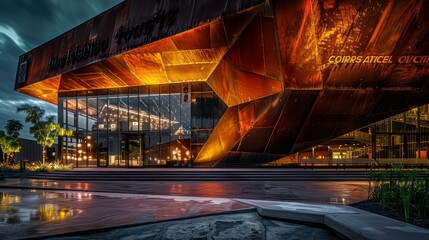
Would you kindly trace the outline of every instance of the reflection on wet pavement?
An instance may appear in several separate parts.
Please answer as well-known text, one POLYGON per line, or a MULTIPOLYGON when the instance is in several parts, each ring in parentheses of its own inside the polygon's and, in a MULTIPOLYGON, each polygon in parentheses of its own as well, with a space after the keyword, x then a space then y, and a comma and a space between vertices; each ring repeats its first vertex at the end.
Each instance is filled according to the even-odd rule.
POLYGON ((368 194, 366 181, 329 182, 319 181, 270 181, 202 182, 194 181, 190 182, 132 181, 123 182, 119 181, 113 183, 108 181, 74 181, 34 179, 21 179, 0 180, 0 239, 9 239, 39 236, 67 232, 118 226, 128 224, 141 223, 207 214, 239 209, 249 208, 245 205, 231 200, 229 198, 253 199, 283 201, 292 201, 347 204, 365 200, 368 194))
POLYGON ((68 208, 55 203, 44 203, 39 200, 46 199, 73 198, 77 195, 80 199, 82 195, 87 198, 91 198, 91 193, 58 193, 32 190, 28 191, 15 190, 13 194, 2 192, 1 198, 0 215, 0 227, 6 224, 12 224, 32 222, 41 222, 60 221, 65 220, 72 216, 77 212, 81 210, 68 208), (39 201, 40 205, 27 204, 32 201, 39 201))
POLYGON ((16 203, 20 202, 20 196, 16 195, 9 194, 3 193, 2 194, 1 201, 1 205, 4 205, 16 203))
POLYGON ((135 194, 105 193, 66 191, 27 190, 11 189, 0 189, 1 193, 0 218, 0 239, 13 239, 40 236, 68 232, 110 227, 138 223, 150 222, 226 211, 251 208, 249 206, 228 199, 218 198, 214 199, 210 198, 171 196, 163 196, 135 194))
POLYGON ((36 213, 32 218, 33 221, 58 221, 64 220, 72 216, 73 216, 74 211, 70 209, 64 208, 59 207, 57 204, 52 204, 48 203, 50 204, 44 204, 39 207, 38 208, 36 213))
POLYGON ((158 195, 190 196, 203 197, 228 198, 236 198, 293 201, 297 200, 314 202, 344 204, 349 204, 361 201, 366 200, 368 196, 368 181, 346 181, 342 182, 338 181, 307 181, 303 182, 297 181, 248 181, 222 182, 216 181, 210 182, 186 181, 182 182, 140 181, 128 181, 124 182, 118 181, 114 183, 107 181, 61 181, 36 179, 9 179, 0 183, 0 188, 5 187, 48 189, 51 190, 70 190, 93 191, 158 195))

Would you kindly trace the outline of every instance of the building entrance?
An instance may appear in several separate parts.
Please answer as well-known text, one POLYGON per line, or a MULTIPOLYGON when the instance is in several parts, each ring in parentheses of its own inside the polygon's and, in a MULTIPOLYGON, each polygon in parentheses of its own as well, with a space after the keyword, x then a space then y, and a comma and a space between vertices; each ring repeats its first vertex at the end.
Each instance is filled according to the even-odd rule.
POLYGON ((98 151, 98 157, 97 162, 98 167, 107 167, 108 165, 108 149, 106 148, 99 148, 98 151))
POLYGON ((125 166, 123 167, 143 167, 144 160, 145 140, 144 141, 145 135, 143 134, 139 135, 133 134, 134 135, 124 134, 122 137, 121 148, 121 152, 122 158, 125 162, 120 165, 124 164, 125 166))

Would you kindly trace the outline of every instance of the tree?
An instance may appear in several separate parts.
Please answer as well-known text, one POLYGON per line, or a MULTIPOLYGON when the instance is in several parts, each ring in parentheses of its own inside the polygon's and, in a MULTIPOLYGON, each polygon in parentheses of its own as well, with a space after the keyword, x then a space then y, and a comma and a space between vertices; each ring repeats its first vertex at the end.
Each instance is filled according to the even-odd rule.
POLYGON ((42 162, 45 163, 46 155, 46 147, 50 147, 54 144, 56 139, 60 136, 70 136, 73 134, 72 130, 68 129, 61 128, 59 124, 55 123, 55 116, 45 116, 45 110, 37 106, 33 106, 28 104, 23 104, 18 107, 16 111, 26 113, 25 121, 32 124, 29 132, 33 135, 39 145, 40 144, 42 147, 42 162))
POLYGON ((0 147, 5 155, 4 162, 9 165, 11 159, 13 159, 15 153, 20 152, 21 147, 19 141, 19 135, 20 135, 19 131, 23 129, 23 124, 18 120, 8 120, 6 125, 5 128, 6 132, 0 130, 0 147))

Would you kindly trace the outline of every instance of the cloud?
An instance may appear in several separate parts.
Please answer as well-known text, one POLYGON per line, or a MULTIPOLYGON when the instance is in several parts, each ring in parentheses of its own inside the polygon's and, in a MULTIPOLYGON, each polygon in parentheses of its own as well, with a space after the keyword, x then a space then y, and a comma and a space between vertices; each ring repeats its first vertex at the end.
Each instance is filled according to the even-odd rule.
POLYGON ((0 95, 0 110, 3 114, 0 114, 0 129, 3 129, 7 121, 8 120, 13 119, 20 120, 24 124, 24 128, 21 132, 21 137, 24 138, 31 139, 32 135, 29 132, 29 125, 25 123, 25 113, 17 113, 17 107, 23 104, 28 104, 35 105, 40 107, 46 111, 46 116, 52 115, 57 116, 57 108, 55 105, 33 98, 24 96, 25 95, 14 92, 12 92, 7 95, 8 96, 0 95))
POLYGON ((35 105, 45 109, 46 113, 47 116, 51 115, 55 115, 57 114, 56 107, 55 105, 49 104, 43 101, 36 99, 29 99, 23 100, 25 99, 17 100, 4 100, 0 99, 0 108, 7 108, 11 111, 11 108, 16 110, 19 105, 26 104, 35 105))
POLYGON ((123 0, 100 0, 96 1, 92 0, 39 0, 35 1, 23 0, 14 0, 12 1, 0 1, 0 26, 10 26, 30 49, 36 47, 65 32, 121 2, 123 0))
MULTIPOLYGON (((12 27, 5 25, 7 26, 1 26, 0 24, 0 33, 2 33, 6 35, 16 43, 21 49, 25 51, 26 50, 26 46, 23 41, 22 39, 16 32, 12 27)), ((0 43, 5 43, 3 42, 5 41, 1 42, 0 43)))
MULTIPOLYGON (((15 79, 18 61, 18 57, 27 51, 34 48, 71 29, 89 19, 114 6, 123 1, 121 0, 39 0, 35 1, 25 0, 15 0, 11 1, 0 1, 0 111, 0 129, 3 129, 8 119, 17 119, 24 122, 24 113, 16 113, 16 107, 24 103, 34 104, 41 107, 46 110, 46 115, 57 115, 57 107, 53 105, 14 91, 15 79)), ((24 128, 21 132, 21 136, 25 138, 33 138, 28 132, 29 125, 25 124, 24 128)))

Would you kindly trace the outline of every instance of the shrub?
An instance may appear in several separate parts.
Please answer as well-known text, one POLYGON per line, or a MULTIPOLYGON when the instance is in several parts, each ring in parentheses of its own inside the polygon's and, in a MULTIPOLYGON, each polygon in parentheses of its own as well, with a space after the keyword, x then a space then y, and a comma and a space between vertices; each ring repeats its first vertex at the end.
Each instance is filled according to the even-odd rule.
POLYGON ((58 161, 55 161, 51 163, 50 164, 51 169, 55 171, 55 170, 60 171, 64 171, 71 170, 73 169, 73 165, 71 164, 64 165, 60 160, 56 160, 58 161))
POLYGON ((0 163, 0 171, 5 172, 18 171, 20 170, 20 166, 19 163, 15 164, 12 164, 0 163))
POLYGON ((418 221, 429 216, 429 172, 425 172, 414 169, 404 169, 402 165, 395 165, 388 171, 382 171, 372 168, 369 181, 369 199, 371 200, 378 201, 385 208, 401 210, 405 222, 418 221))
MULTIPOLYGON (((72 164, 65 165, 61 163, 62 162, 58 160, 50 163, 44 163, 39 161, 39 162, 26 165, 26 169, 27 171, 38 172, 42 172, 61 171, 65 171, 72 170, 73 168, 72 164)), ((20 167, 19 163, 13 166, 7 165, 5 167, 7 170, 4 171, 10 171, 14 170, 19 171, 20 167)), ((0 168, 1 170, 1 165, 0 168)))
POLYGON ((0 164, 0 171, 3 172, 8 172, 13 170, 13 169, 12 165, 1 163, 0 164))
POLYGON ((31 171, 38 172, 51 172, 52 170, 52 168, 49 163, 43 163, 39 161, 40 162, 35 163, 34 165, 30 165, 27 169, 31 171))

